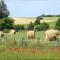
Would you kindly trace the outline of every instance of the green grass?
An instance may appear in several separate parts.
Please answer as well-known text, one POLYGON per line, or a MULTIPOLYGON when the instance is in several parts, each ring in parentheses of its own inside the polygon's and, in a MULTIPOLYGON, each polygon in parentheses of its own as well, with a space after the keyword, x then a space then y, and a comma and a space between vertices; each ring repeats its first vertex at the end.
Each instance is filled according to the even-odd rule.
POLYGON ((55 26, 56 22, 49 22, 48 25, 49 23, 49 27, 50 29, 55 28, 55 26))
MULTIPOLYGON (((60 40, 60 36, 59 39, 55 40, 57 41, 52 41, 45 43, 47 42, 44 42, 45 37, 44 32, 45 31, 39 31, 35 32, 35 39, 28 40, 26 36, 27 32, 28 31, 21 31, 17 32, 17 33, 13 35, 14 34, 10 35, 6 33, 5 32, 4 37, 0 38, 0 60, 60 60, 60 48, 57 48, 57 46, 60 46, 60 40), (24 41, 22 45, 22 37, 24 41), (17 50, 14 49, 17 48, 17 50), (12 49, 14 50, 11 50, 12 49), (19 49, 21 50, 18 50, 19 49)), ((55 24, 55 22, 50 22, 52 23, 48 23, 50 27, 50 28, 54 28, 55 24)), ((51 19, 55 20, 58 18, 49 18, 51 17, 45 18, 44 16, 44 19, 49 19, 47 20, 51 19)))
POLYGON ((22 46, 23 47, 27 47, 25 46, 33 48, 38 47, 38 43, 39 45, 39 46, 43 48, 54 47, 60 44, 60 38, 59 40, 57 39, 56 41, 52 41, 48 43, 46 43, 44 42, 45 38, 45 34, 44 31, 39 31, 35 32, 35 39, 30 39, 32 40, 27 39, 27 31, 19 31, 21 32, 17 32, 17 33, 13 35, 14 34, 10 35, 6 33, 5 33, 4 37, 0 38, 0 48, 10 48, 8 47, 12 48, 10 47, 17 48, 18 48, 22 46), (23 43, 22 41, 23 39, 23 43))
POLYGON ((59 17, 43 17, 44 20, 52 20, 56 21, 59 17))
POLYGON ((52 50, 48 50, 38 49, 30 49, 24 48, 23 52, 22 49, 18 52, 19 51, 10 51, 6 50, 8 51, 5 50, 4 52, 0 52, 0 60, 60 60, 60 54, 59 53, 52 50))
MULTIPOLYGON (((14 34, 10 35, 6 33, 5 32, 4 37, 0 38, 0 48, 8 48, 9 47, 8 43, 9 42, 11 42, 12 45, 10 47, 15 47, 13 48, 17 47, 21 47, 22 43, 22 38, 24 42, 23 41, 23 46, 24 48, 27 43, 28 47, 37 47, 38 45, 38 41, 39 39, 39 44, 40 46, 45 48, 48 47, 55 46, 59 44, 60 43, 60 39, 59 38, 59 43, 57 41, 49 42, 51 43, 46 43, 44 42, 45 36, 44 31, 39 31, 35 32, 35 39, 33 39, 29 41, 28 42, 27 35, 27 31, 21 31, 17 32, 17 33, 13 35, 14 34), (42 41, 42 42, 41 43, 41 41, 42 41), (1 44, 1 42, 2 42, 2 43, 1 44)), ((54 28, 55 24, 55 22, 50 22, 48 23, 50 27, 50 28, 54 28)))

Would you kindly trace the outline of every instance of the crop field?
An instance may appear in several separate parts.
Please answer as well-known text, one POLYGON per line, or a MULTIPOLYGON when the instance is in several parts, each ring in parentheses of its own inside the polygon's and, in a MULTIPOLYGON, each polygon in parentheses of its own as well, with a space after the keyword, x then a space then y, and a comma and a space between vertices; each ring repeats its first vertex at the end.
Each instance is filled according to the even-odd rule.
MULTIPOLYGON (((33 24, 36 19, 36 17, 31 17, 29 18, 13 18, 15 22, 13 23, 18 24, 29 24, 31 22, 33 22, 33 24)), ((42 19, 41 22, 56 22, 59 17, 43 17, 43 21, 42 19)))
MULTIPOLYGON (((45 34, 44 33, 45 31, 37 31, 35 32, 35 39, 27 39, 27 31, 26 30, 23 30, 18 32, 16 32, 16 34, 12 34, 11 35, 7 33, 4 34, 4 37, 0 37, 0 60, 60 60, 60 35, 59 38, 58 37, 56 41, 49 41, 49 42, 47 42, 45 41, 45 34)), ((50 28, 54 28, 56 20, 57 21, 58 17, 44 17, 44 21, 46 21, 49 24, 50 28), (49 20, 49 22, 45 20, 49 20)), ((28 23, 29 22, 37 18, 23 18, 23 19, 25 19, 25 21, 26 23, 22 22, 22 24, 26 25, 25 24, 30 24, 28 23), (29 19, 31 20, 29 21, 29 19), (28 20, 28 22, 26 22, 28 20), (26 19, 28 19, 26 20, 26 19)), ((20 19, 22 20, 22 18, 20 18, 18 20, 15 21, 20 21, 19 23, 16 22, 16 24, 20 24, 21 22, 20 19)), ((16 18, 15 18, 16 19, 16 18)), ((23 20, 24 21, 24 20, 23 20)), ((43 20, 42 20, 43 21, 43 20)))

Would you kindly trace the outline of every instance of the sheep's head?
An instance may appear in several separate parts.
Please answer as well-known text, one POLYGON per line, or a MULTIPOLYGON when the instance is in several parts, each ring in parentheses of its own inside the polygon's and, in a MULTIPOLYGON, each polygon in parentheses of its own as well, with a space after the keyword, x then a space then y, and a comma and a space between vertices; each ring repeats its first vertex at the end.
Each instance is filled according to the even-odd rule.
POLYGON ((59 30, 55 30, 56 34, 56 35, 60 35, 60 31, 59 30))

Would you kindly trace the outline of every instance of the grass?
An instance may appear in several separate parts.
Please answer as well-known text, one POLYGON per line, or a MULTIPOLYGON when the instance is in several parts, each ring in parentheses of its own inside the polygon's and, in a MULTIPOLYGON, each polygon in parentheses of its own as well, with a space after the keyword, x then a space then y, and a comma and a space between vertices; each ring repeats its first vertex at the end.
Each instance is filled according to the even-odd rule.
MULTIPOLYGON (((54 47, 60 44, 60 39, 55 40, 57 41, 52 41, 48 43, 45 43, 44 40, 45 40, 45 36, 44 31, 39 31, 35 32, 35 39, 28 40, 27 37, 27 31, 19 31, 21 32, 17 32, 14 36, 13 34, 11 35, 10 35, 6 33, 5 33, 4 37, 0 38, 0 48, 10 48, 8 47, 12 48, 10 47, 17 48, 18 48, 22 46, 23 47, 29 47, 34 48, 38 47, 38 43, 39 45, 39 46, 43 48, 54 47)), ((60 37, 59 36, 59 38, 60 38, 60 37)))
MULTIPOLYGON (((44 42, 45 37, 43 36, 45 36, 44 31, 39 31, 35 32, 35 39, 33 39, 29 41, 28 40, 26 34, 27 36, 27 31, 21 31, 17 32, 14 36, 13 34, 11 35, 10 35, 6 33, 5 34, 3 38, 0 38, 0 48, 5 48, 12 47, 16 48, 14 47, 19 47, 17 48, 21 47, 21 46, 23 43, 23 47, 26 47, 28 44, 28 47, 33 47, 31 48, 36 47, 37 47, 39 43, 39 45, 39 46, 43 48, 44 46, 44 48, 58 45, 59 43, 58 44, 55 40, 55 42, 45 43, 44 42), (22 39, 24 42, 22 43, 22 39), (25 42, 25 40, 26 40, 26 41, 25 42), (38 41, 39 39, 39 42, 38 41), (9 44, 10 44, 10 45, 9 46, 9 44)), ((55 22, 48 22, 48 23, 50 27, 50 28, 54 28, 55 24, 55 22)), ((59 41, 60 43, 60 40, 59 41)))
MULTIPOLYGON (((59 39, 55 40, 57 41, 44 42, 45 36, 44 38, 45 34, 44 36, 44 31, 38 31, 34 33, 36 34, 35 37, 37 38, 30 40, 28 40, 26 36, 27 32, 28 31, 21 31, 17 32, 17 33, 13 35, 14 34, 10 35, 6 33, 5 32, 4 37, 0 38, 0 60, 60 60, 60 36, 59 39), (23 43, 22 41, 23 39, 23 43)), ((46 17, 43 18, 46 20, 50 20, 48 19, 53 20, 51 19, 55 20, 54 22, 48 22, 48 23, 50 27, 50 28, 54 28, 55 24, 56 19, 59 17, 52 18, 54 17, 51 18, 49 17, 44 18, 46 17)), ((30 19, 32 18, 28 18, 26 19, 30 19)), ((33 17, 32 19, 34 19, 33 17)))
POLYGON ((18 49, 11 49, 7 50, 7 49, 3 51, 5 52, 0 52, 0 60, 29 60, 27 59, 32 60, 60 60, 60 52, 56 50, 52 49, 54 48, 46 50, 45 50, 37 48, 31 49, 33 48, 18 48, 20 49, 16 48, 18 49), (56 53, 56 51, 57 51, 57 52, 56 53))
POLYGON ((44 20, 51 20, 55 21, 60 17, 43 17, 44 20))

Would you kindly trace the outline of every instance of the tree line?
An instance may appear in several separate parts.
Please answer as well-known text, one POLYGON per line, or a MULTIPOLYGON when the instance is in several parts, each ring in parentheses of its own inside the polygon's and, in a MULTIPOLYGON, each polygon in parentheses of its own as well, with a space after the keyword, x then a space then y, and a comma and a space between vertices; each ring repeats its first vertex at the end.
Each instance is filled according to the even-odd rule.
POLYGON ((47 15, 43 14, 38 17, 60 17, 60 14, 56 15, 47 15))

